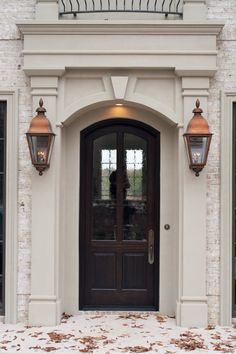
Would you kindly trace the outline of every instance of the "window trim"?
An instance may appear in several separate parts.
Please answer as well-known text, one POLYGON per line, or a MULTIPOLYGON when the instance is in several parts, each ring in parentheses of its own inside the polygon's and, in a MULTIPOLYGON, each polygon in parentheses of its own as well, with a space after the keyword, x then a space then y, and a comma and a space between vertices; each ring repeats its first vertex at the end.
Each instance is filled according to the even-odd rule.
POLYGON ((5 312, 5 245, 6 239, 5 234, 5 230, 6 208, 6 158, 6 154, 7 132, 7 102, 2 100, 0 100, 0 106, 2 102, 3 103, 5 104, 5 108, 4 127, 3 132, 4 130, 3 136, 0 140, 1 142, 3 139, 3 174, 1 171, 0 175, 3 175, 3 186, 0 188, 3 188, 3 231, 2 240, 0 241, 2 245, 2 258, 1 262, 2 270, 0 276, 2 276, 2 287, 0 296, 2 296, 2 307, 0 307, 0 316, 4 316, 5 312))
MULTIPOLYGON (((233 197, 232 198, 232 317, 236 319, 236 306, 235 289, 236 285, 235 278, 236 274, 235 273, 235 259, 236 255, 235 253, 236 231, 235 224, 236 218, 235 220, 236 203, 233 197)), ((236 156, 235 152, 236 146, 236 102, 233 102, 232 113, 232 158, 233 156, 232 163, 232 196, 236 195, 235 194, 236 188, 235 178, 236 174, 236 165, 235 160, 236 156)))
POLYGON ((18 90, 14 91, 0 91, 0 101, 6 101, 7 106, 6 145, 6 180, 5 201, 6 205, 5 216, 5 317, 5 323, 17 323, 17 244, 17 237, 18 215, 17 206, 18 208, 18 192, 17 188, 18 174, 18 90))
POLYGON ((221 325, 232 325, 232 267, 233 263, 232 254, 232 197, 232 161, 233 123, 233 103, 236 103, 236 91, 224 91, 221 95, 221 105, 222 109, 221 124, 221 267, 220 306, 220 321, 221 325))

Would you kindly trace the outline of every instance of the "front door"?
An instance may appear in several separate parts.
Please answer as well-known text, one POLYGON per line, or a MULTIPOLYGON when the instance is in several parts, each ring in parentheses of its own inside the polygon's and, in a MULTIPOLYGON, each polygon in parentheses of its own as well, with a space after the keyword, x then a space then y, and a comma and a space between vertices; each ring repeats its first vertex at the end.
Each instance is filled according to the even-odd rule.
POLYGON ((134 121, 121 119, 117 120, 108 120, 89 128, 82 132, 81 139, 81 178, 80 249, 80 308, 84 309, 89 308, 130 308, 143 308, 158 309, 159 243, 159 164, 160 157, 159 150, 159 133, 145 125, 134 121))

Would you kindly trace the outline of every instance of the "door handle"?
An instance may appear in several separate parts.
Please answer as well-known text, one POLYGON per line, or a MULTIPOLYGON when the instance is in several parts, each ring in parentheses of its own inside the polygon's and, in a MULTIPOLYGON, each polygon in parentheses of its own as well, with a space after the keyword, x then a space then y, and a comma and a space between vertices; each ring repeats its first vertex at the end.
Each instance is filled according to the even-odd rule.
POLYGON ((153 264, 154 262, 154 232, 151 228, 148 233, 148 262, 149 264, 153 264))

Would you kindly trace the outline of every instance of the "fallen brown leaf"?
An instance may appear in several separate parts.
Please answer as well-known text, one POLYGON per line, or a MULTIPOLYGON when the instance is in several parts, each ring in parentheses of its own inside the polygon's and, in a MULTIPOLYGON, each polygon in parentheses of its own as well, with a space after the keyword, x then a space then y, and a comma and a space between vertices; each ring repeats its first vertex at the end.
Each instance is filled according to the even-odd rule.
POLYGON ((121 350, 122 348, 122 352, 128 352, 139 353, 148 352, 152 350, 152 347, 146 348, 148 347, 140 346, 132 346, 134 347, 128 346, 130 347, 120 348, 121 350))
POLYGON ((215 325, 209 324, 208 325, 205 329, 208 330, 214 330, 215 329, 215 325))
POLYGON ((181 334, 180 333, 180 338, 176 339, 171 339, 170 343, 181 349, 183 349, 191 351, 197 349, 207 349, 206 345, 205 345, 203 340, 200 335, 192 333, 193 332, 187 331, 181 334))
POLYGON ((61 323, 66 323, 69 318, 73 316, 69 314, 68 314, 64 312, 63 311, 61 319, 61 323))
POLYGON ((143 324, 139 325, 134 324, 134 325, 131 326, 131 328, 143 328, 144 325, 143 324))
POLYGON ((211 337, 212 339, 216 339, 217 340, 221 339, 221 336, 218 334, 212 334, 211 337))
POLYGON ((146 320, 148 316, 149 315, 143 314, 132 313, 129 313, 125 314, 119 315, 117 319, 144 319, 146 320))
POLYGON ((63 340, 67 340, 74 336, 75 335, 69 334, 65 334, 54 332, 50 332, 48 333, 47 333, 50 338, 50 340, 56 342, 54 343, 59 343, 63 341, 63 340))
POLYGON ((103 341, 103 345, 112 344, 116 342, 116 340, 114 339, 108 339, 103 341))
POLYGON ((163 323, 161 322, 166 322, 166 317, 160 314, 157 314, 156 317, 157 321, 163 323))
POLYGON ((235 351, 234 352, 235 347, 233 346, 231 341, 220 341, 216 343, 210 343, 213 345, 213 349, 216 351, 220 351, 224 353, 234 353, 235 351))
POLYGON ((44 350, 42 351, 49 352, 54 351, 58 349, 54 347, 46 347, 41 349, 44 350))

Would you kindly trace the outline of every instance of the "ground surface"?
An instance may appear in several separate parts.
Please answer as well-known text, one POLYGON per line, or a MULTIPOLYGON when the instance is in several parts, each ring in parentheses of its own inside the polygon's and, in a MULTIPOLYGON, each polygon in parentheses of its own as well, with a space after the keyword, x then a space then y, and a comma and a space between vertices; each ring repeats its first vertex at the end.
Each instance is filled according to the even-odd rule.
POLYGON ((76 316, 70 317, 65 315, 60 326, 52 327, 27 327, 22 324, 12 325, 8 325, 0 324, 0 352, 11 353, 36 353, 55 352, 55 354, 63 353, 67 354, 72 353, 97 353, 104 354, 127 353, 156 353, 163 354, 186 353, 190 352, 194 354, 205 353, 236 353, 236 329, 233 327, 213 327, 209 326, 205 329, 185 328, 176 327, 175 323, 175 319, 169 318, 156 313, 126 312, 107 313, 97 312, 81 312, 76 316))

